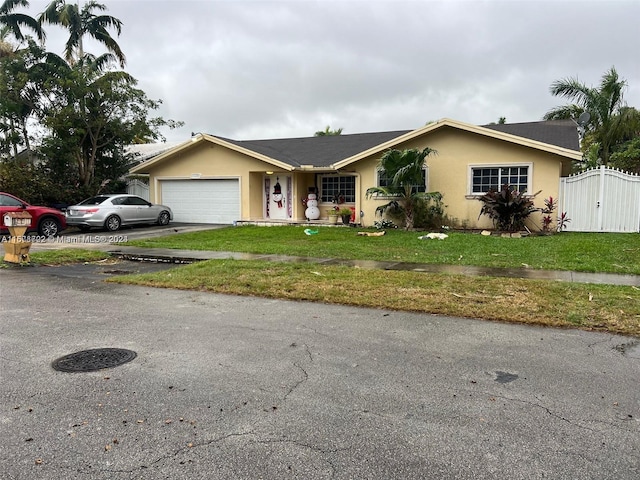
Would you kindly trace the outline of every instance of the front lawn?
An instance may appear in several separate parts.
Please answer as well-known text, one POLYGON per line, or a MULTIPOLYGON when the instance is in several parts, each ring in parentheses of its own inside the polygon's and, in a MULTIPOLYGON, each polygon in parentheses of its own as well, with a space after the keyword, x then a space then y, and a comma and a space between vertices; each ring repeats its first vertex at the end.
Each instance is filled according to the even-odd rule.
MULTIPOLYGON (((30 253, 29 257, 32 265, 58 265, 101 261, 110 257, 110 254, 96 250, 72 248, 64 249, 46 250, 30 253)), ((9 264, 5 262, 6 265, 11 265, 9 264)))
POLYGON ((451 232, 446 240, 421 240, 417 237, 428 233, 390 230, 382 237, 357 236, 358 229, 348 228, 312 227, 319 234, 305 235, 303 226, 278 226, 270 227, 242 226, 188 233, 128 242, 127 245, 154 248, 225 251, 346 259, 371 260, 492 267, 521 268, 640 274, 640 234, 586 233, 564 233, 547 236, 531 236, 523 238, 503 238, 496 236, 486 237, 476 233, 451 232))
POLYGON ((640 289, 629 286, 593 285, 562 282, 420 273, 416 272, 373 270, 305 263, 290 263, 232 260, 210 260, 155 273, 112 277, 108 281, 128 284, 284 299, 342 304, 355 306, 408 311, 474 318, 514 323, 604 331, 640 337, 640 289))

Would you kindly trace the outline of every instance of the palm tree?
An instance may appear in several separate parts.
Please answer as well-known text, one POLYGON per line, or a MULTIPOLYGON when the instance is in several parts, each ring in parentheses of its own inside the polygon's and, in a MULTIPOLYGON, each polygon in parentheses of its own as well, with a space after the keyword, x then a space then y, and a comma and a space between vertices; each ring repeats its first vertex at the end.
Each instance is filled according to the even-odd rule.
POLYGON ((83 42, 83 36, 88 35, 104 45, 107 49, 118 61, 123 69, 126 62, 125 56, 117 43, 109 33, 107 28, 114 28, 119 36, 121 32, 122 22, 117 18, 107 15, 96 15, 92 12, 96 10, 102 11, 106 10, 106 6, 92 0, 86 3, 81 10, 78 4, 67 3, 63 0, 54 0, 39 17, 38 21, 41 25, 45 23, 61 26, 69 31, 69 38, 66 44, 64 54, 66 60, 71 64, 76 63, 84 57, 83 42))
POLYGON ((618 73, 613 67, 603 75, 599 87, 589 87, 582 83, 576 78, 569 78, 556 81, 552 83, 550 90, 553 95, 564 97, 574 102, 573 104, 557 107, 551 110, 544 115, 545 120, 577 118, 585 112, 589 114, 589 119, 585 127, 585 136, 582 150, 586 150, 589 146, 597 143, 597 153, 603 165, 607 165, 613 148, 625 134, 625 126, 628 122, 628 110, 623 100, 623 94, 627 84, 625 80, 619 78, 618 73))
POLYGON ((341 135, 343 128, 339 128, 335 130, 331 130, 330 126, 328 124, 325 129, 324 131, 319 131, 315 132, 314 136, 330 136, 341 135))
POLYGON ((27 39, 22 32, 21 27, 25 27, 33 31, 40 42, 44 42, 45 34, 37 20, 25 14, 17 13, 13 13, 16 7, 29 7, 29 0, 5 0, 0 7, 0 27, 4 26, 8 28, 18 42, 22 42, 27 39))
POLYGON ((5 134, 5 143, 11 146, 13 151, 13 157, 17 158, 19 145, 23 147, 31 158, 31 142, 27 124, 36 118, 43 99, 41 88, 43 84, 47 79, 47 72, 43 72, 43 67, 48 59, 48 55, 41 46, 37 44, 33 38, 26 36, 26 46, 17 45, 8 40, 11 30, 5 25, 0 28, 0 119, 1 129, 5 134))
POLYGON ((405 226, 407 230, 413 228, 415 209, 420 202, 440 194, 419 192, 416 187, 424 183, 423 172, 427 156, 438 153, 427 146, 424 150, 414 149, 401 150, 393 149, 384 153, 379 162, 379 168, 388 179, 388 185, 368 188, 366 192, 367 198, 376 195, 391 197, 391 201, 376 208, 376 213, 390 212, 403 214, 405 218, 405 226))

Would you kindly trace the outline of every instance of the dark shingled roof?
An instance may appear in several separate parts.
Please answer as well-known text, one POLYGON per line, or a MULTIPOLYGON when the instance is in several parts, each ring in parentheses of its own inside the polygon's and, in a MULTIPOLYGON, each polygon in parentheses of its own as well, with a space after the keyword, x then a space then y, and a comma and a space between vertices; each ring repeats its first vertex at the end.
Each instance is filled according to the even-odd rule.
POLYGON ((334 163, 357 154, 407 133, 412 130, 399 131, 311 137, 283 139, 257 140, 248 140, 240 141, 219 137, 222 140, 267 156, 295 167, 303 165, 312 165, 316 167, 327 167, 334 163))
MULTIPOLYGON (((235 140, 222 137, 215 137, 227 142, 264 155, 292 166, 311 165, 315 167, 328 167, 333 164, 374 147, 412 131, 413 130, 402 130, 398 131, 323 136, 311 137, 260 140, 235 140)), ((547 121, 507 124, 496 124, 486 125, 482 127, 573 150, 579 150, 579 140, 576 125, 570 120, 554 120, 547 121)))
POLYGON ((483 127, 545 143, 573 150, 580 151, 578 131, 576 124, 571 120, 552 120, 550 121, 545 121, 521 123, 483 125, 483 127))

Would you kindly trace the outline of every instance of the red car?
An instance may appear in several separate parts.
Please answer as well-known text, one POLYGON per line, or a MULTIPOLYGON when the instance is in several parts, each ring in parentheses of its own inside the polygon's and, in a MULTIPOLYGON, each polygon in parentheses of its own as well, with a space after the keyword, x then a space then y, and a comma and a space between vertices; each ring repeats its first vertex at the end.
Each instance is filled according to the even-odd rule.
POLYGON ((0 235, 6 235, 9 233, 8 229, 4 224, 4 215, 9 212, 27 212, 32 216, 30 231, 37 231, 39 235, 47 237, 55 236, 67 227, 65 215, 62 211, 53 208, 31 205, 14 196, 7 193, 0 192, 0 235))

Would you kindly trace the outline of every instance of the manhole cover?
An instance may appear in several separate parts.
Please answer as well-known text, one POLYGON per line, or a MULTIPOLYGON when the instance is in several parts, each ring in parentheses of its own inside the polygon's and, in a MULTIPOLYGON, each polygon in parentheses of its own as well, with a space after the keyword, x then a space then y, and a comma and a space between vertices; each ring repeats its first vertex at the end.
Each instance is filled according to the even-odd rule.
POLYGON ((56 370, 64 372, 89 372, 118 366, 126 363, 132 360, 137 356, 136 352, 127 349, 109 348, 94 349, 81 351, 64 356, 52 362, 52 367, 56 370))

